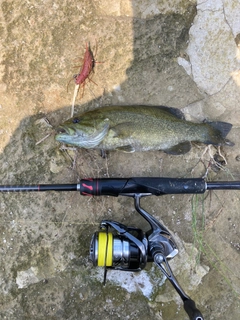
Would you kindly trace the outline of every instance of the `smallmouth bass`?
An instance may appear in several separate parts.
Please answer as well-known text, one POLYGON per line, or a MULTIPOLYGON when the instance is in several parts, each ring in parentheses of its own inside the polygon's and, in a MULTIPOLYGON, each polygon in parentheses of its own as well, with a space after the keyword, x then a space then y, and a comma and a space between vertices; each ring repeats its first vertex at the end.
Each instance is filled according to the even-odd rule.
POLYGON ((62 124, 57 130, 58 132, 54 138, 58 141, 67 144, 89 149, 92 148, 104 150, 120 150, 126 152, 144 151, 153 150, 161 150, 169 154, 175 154, 175 155, 187 153, 191 148, 191 142, 198 142, 206 144, 212 144, 217 146, 226 145, 232 146, 234 144, 225 138, 233 126, 229 123, 223 122, 212 122, 194 123, 190 121, 186 121, 184 115, 179 109, 161 106, 107 106, 83 113, 73 117, 62 124))

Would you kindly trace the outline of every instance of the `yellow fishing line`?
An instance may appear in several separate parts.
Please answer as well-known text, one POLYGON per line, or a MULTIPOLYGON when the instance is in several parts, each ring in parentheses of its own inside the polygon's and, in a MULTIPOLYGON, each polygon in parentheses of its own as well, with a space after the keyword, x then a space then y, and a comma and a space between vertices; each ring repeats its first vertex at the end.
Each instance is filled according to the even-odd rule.
POLYGON ((113 237, 112 233, 99 232, 98 239, 98 266, 102 266, 100 267, 107 266, 112 266, 112 261, 113 257, 112 253, 113 249, 113 237), (107 245, 107 249, 106 247, 107 245), (107 253, 107 257, 106 255, 107 253))

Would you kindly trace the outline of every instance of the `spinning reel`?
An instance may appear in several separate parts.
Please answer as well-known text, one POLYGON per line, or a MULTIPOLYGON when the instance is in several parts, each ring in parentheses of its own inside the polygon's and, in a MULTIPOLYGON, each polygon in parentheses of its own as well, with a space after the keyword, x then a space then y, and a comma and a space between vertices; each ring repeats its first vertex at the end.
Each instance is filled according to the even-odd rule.
POLYGON ((139 271, 145 268, 147 262, 154 262, 169 280, 180 296, 183 301, 185 310, 189 316, 190 320, 204 320, 200 312, 196 307, 194 301, 189 298, 183 290, 174 276, 172 271, 168 262, 177 255, 178 251, 175 241, 170 233, 160 222, 147 212, 140 206, 140 198, 152 194, 127 194, 134 198, 135 209, 150 225, 150 230, 145 233, 140 229, 132 227, 128 227, 118 222, 109 220, 103 220, 100 225, 100 230, 94 233, 91 241, 90 250, 90 258, 94 266, 105 267, 104 280, 104 284, 106 280, 107 269, 112 269, 124 271, 139 271))

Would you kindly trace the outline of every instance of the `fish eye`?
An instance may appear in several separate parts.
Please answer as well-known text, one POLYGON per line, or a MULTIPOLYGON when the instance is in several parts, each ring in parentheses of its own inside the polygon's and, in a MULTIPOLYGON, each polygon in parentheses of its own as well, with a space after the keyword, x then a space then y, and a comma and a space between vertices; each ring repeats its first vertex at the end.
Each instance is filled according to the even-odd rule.
POLYGON ((80 121, 80 119, 79 118, 75 118, 71 121, 74 123, 79 123, 80 121))

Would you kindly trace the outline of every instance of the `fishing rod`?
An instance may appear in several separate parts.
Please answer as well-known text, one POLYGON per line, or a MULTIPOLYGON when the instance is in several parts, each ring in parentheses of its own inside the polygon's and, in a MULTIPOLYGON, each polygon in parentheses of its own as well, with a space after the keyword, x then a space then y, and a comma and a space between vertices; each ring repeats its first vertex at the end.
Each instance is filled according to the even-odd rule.
POLYGON ((149 194, 157 196, 168 194, 192 194, 203 193, 208 190, 240 190, 240 181, 223 181, 207 182, 202 178, 174 178, 136 177, 134 178, 112 178, 90 179, 81 179, 79 183, 75 184, 49 184, 27 185, 0 185, 0 192, 30 192, 37 191, 35 192, 50 191, 79 191, 81 195, 98 196, 105 195, 114 196, 125 195, 134 193, 149 194))
POLYGON ((27 185, 0 185, 0 192, 16 192, 69 191, 78 191, 81 195, 90 196, 99 196, 103 195, 112 196, 127 196, 133 198, 136 211, 149 223, 150 229, 145 233, 141 229, 126 226, 118 222, 111 220, 103 220, 100 225, 99 231, 94 233, 90 245, 90 259, 94 266, 104 267, 104 283, 106 280, 107 270, 112 269, 124 271, 139 271, 145 268, 147 262, 154 262, 171 283, 180 296, 183 302, 185 311, 188 315, 190 320, 204 320, 203 316, 197 308, 195 303, 184 291, 175 277, 168 262, 178 254, 177 246, 171 234, 165 226, 140 206, 140 198, 153 195, 158 196, 169 194, 201 194, 208 190, 240 190, 240 181, 225 181, 207 182, 201 178, 166 178, 136 177, 134 178, 114 178, 92 179, 81 179, 79 183, 75 184, 49 184, 27 185))

